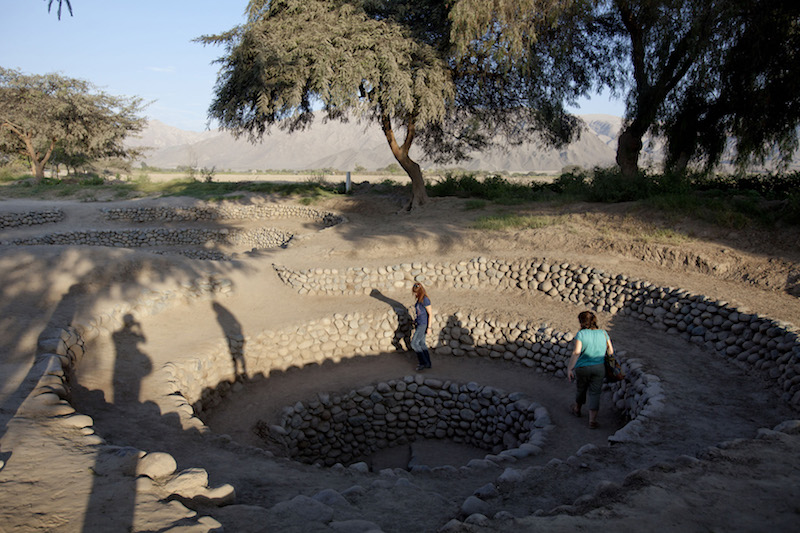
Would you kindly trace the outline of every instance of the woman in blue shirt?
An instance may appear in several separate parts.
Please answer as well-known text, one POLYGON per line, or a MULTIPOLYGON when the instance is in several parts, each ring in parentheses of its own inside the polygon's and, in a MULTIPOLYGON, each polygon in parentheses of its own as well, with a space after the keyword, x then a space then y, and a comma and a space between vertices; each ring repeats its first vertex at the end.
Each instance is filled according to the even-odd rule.
POLYGON ((426 335, 431 332, 431 324, 433 319, 433 315, 431 307, 431 302, 427 295, 425 288, 419 282, 415 282, 412 287, 412 292, 416 300, 415 305, 415 331, 411 339, 411 346, 417 355, 419 363, 416 370, 421 370, 431 368, 431 360, 429 351, 426 345, 426 335))
POLYGON ((577 387, 575 401, 571 408, 571 412, 577 417, 581 417, 581 406, 586 403, 588 391, 589 427, 593 429, 598 427, 597 417, 602 386, 605 373, 604 359, 606 354, 613 354, 614 350, 609 335, 605 330, 599 329, 596 316, 590 311, 580 312, 578 318, 582 329, 576 334, 573 352, 567 367, 568 378, 571 383, 577 376, 577 387))

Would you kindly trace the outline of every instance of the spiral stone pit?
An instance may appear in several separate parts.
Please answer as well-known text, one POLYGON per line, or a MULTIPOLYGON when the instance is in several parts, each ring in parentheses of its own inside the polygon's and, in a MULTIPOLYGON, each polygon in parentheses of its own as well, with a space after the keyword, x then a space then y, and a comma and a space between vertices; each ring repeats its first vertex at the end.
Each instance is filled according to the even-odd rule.
MULTIPOLYGON (((790 325, 759 315, 740 311, 735 306, 681 290, 603 272, 599 269, 538 258, 528 259, 479 258, 452 263, 414 263, 373 267, 294 269, 276 266, 276 274, 300 295, 365 295, 378 291, 406 293, 416 279, 433 287, 455 290, 535 292, 546 297, 638 321, 717 354, 767 380, 782 400, 797 408, 800 404, 800 352, 797 333, 790 325)), ((344 313, 242 337, 248 349, 248 376, 324 362, 371 356, 395 350, 408 331, 408 323, 397 309, 382 313, 344 313)), ((235 290, 229 279, 210 278, 172 293, 153 293, 79 319, 51 332, 40 344, 41 377, 35 398, 41 413, 64 417, 71 391, 68 377, 80 363, 92 338, 113 333, 124 324, 124 315, 133 312, 140 316, 155 314, 178 299, 199 302, 222 298, 235 290)), ((530 368, 546 376, 563 377, 572 333, 556 331, 546 325, 505 321, 444 308, 441 313, 448 318, 434 346, 436 356, 483 358, 507 365, 530 368)), ((235 392, 242 379, 231 366, 229 338, 212 350, 171 363, 158 371, 168 385, 158 402, 163 412, 178 413, 184 426, 207 434, 202 413, 235 392)), ((635 352, 621 355, 628 379, 609 386, 616 406, 631 421, 608 439, 613 443, 634 441, 644 432, 649 418, 656 416, 669 399, 658 377, 645 371, 635 352)), ((467 465, 466 470, 504 465, 544 443, 545 417, 526 421, 540 433, 506 439, 506 432, 487 432, 505 440, 493 445, 480 464, 467 465)), ((379 388, 395 394, 399 382, 429 388, 437 396, 415 395, 413 401, 439 397, 439 393, 469 384, 436 384, 419 375, 355 388, 339 398, 363 397, 373 403, 371 415, 367 408, 350 416, 374 424, 374 406, 385 400, 371 397, 379 388)), ((337 396, 323 391, 320 397, 292 406, 291 422, 283 425, 286 436, 298 429, 293 422, 295 415, 312 427, 317 403, 337 396)), ((351 452, 341 449, 335 456, 315 450, 315 457, 292 457, 329 466, 350 463, 343 456, 351 452)), ((98 446, 104 442, 78 414, 71 417, 98 446)), ((303 434, 286 445, 300 449, 294 443, 313 441, 313 434, 303 434)), ((515 476, 508 470, 498 477, 497 485, 515 476)), ((231 491, 217 500, 218 504, 232 503, 231 491)), ((498 393, 490 397, 510 400, 517 396, 498 393)), ((447 419, 448 428, 468 420, 447 419)), ((210 496, 207 490, 197 501, 210 496)))

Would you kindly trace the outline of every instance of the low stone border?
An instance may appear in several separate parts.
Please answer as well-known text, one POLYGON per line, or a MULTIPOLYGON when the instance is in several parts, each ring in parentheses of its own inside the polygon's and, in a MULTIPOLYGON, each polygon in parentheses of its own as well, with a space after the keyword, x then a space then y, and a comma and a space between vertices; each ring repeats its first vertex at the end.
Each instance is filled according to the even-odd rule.
POLYGON ((242 206, 227 204, 210 206, 166 207, 112 208, 101 209, 107 219, 114 221, 124 221, 138 223, 145 223, 155 221, 176 222, 193 221, 228 220, 258 220, 269 219, 302 218, 312 219, 321 223, 326 227, 330 227, 345 221, 344 217, 338 214, 305 206, 301 206, 281 204, 261 206, 242 206))
POLYGON ((254 230, 220 229, 188 229, 154 228, 142 230, 100 230, 61 232, 38 236, 15 239, 2 243, 12 245, 80 245, 134 248, 163 246, 202 245, 209 242, 218 244, 235 245, 259 249, 285 247, 294 236, 290 233, 273 228, 261 228, 254 230))
POLYGON ((660 287, 648 282, 606 273, 594 268, 566 263, 552 264, 545 259, 518 261, 492 260, 480 258, 454 263, 415 263, 373 268, 323 269, 292 270, 282 266, 274 266, 281 280, 302 294, 369 294, 374 290, 407 291, 416 280, 433 287, 469 290, 516 290, 541 292, 555 299, 614 314, 619 314, 645 321, 657 329, 678 336, 720 354, 749 370, 756 369, 779 388, 783 400, 800 409, 800 342, 795 326, 759 315, 743 312, 727 302, 714 300, 678 288, 660 287))
POLYGON ((22 226, 30 226, 60 222, 65 218, 65 214, 63 210, 57 208, 40 211, 30 211, 18 213, 0 213, 0 229, 12 228, 22 226))
POLYGON ((507 394, 501 390, 475 383, 460 384, 416 375, 365 386, 342 395, 319 393, 316 399, 298 403, 283 410, 281 423, 267 428, 267 440, 282 442, 291 458, 302 462, 332 466, 337 463, 347 465, 360 457, 368 456, 379 450, 412 442, 418 438, 445 439, 489 451, 493 454, 509 455, 519 459, 542 451, 536 444, 542 442, 544 433, 552 424, 546 409, 522 393, 507 394))

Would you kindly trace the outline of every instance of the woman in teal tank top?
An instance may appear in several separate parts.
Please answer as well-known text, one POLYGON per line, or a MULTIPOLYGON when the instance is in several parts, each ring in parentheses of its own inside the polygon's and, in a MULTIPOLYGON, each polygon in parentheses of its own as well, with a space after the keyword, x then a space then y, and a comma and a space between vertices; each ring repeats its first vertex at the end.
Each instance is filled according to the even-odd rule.
POLYGON ((606 354, 614 354, 614 349, 608 334, 604 329, 599 329, 596 316, 590 311, 584 311, 579 314, 578 318, 582 329, 576 334, 573 352, 567 367, 568 378, 571 383, 577 377, 575 403, 571 406, 571 411, 575 416, 580 417, 583 404, 587 403, 587 392, 588 394, 589 420, 589 427, 593 429, 598 427, 597 418, 602 385, 605 374, 604 360, 606 354))

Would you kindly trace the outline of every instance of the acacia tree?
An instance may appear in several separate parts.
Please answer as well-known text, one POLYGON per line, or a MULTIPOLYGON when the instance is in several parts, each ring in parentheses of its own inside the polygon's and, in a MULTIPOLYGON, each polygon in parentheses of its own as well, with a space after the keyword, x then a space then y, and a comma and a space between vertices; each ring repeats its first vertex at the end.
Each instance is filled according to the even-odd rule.
POLYGON ((408 209, 425 203, 427 199, 422 170, 409 154, 416 140, 425 154, 437 162, 464 159, 468 151, 488 145, 497 125, 507 125, 506 132, 549 129, 552 133, 544 139, 551 142, 570 138, 575 126, 551 111, 533 112, 514 98, 499 98, 502 91, 508 96, 517 89, 509 83, 492 83, 485 70, 465 62, 456 62, 452 53, 448 15, 451 3, 440 0, 252 0, 248 6, 247 21, 227 32, 199 38, 202 43, 223 45, 225 50, 209 116, 236 135, 248 135, 251 141, 259 140, 276 124, 291 131, 308 126, 319 108, 327 119, 346 121, 352 117, 379 124, 394 157, 412 180, 412 194, 408 209), (480 86, 494 91, 476 90, 480 86))
POLYGON ((249 3, 247 21, 226 33, 199 38, 202 43, 225 45, 226 55, 219 60, 222 66, 208 115, 236 135, 248 134, 252 142, 259 140, 276 123, 291 131, 304 128, 312 122, 315 108, 320 106, 327 119, 347 120, 352 116, 377 122, 382 129, 393 155, 412 180, 412 199, 408 207, 424 204, 427 199, 421 167, 408 155, 419 130, 429 124, 442 120, 454 95, 454 85, 445 61, 433 46, 415 39, 403 25, 370 17, 360 3, 323 0, 254 0, 249 3), (405 138, 398 138, 399 129, 405 138))
POLYGON ((674 97, 667 100, 666 115, 658 131, 667 138, 667 157, 665 163, 668 170, 677 174, 683 173, 690 161, 701 163, 708 169, 716 165, 730 147, 734 149, 736 166, 743 167, 752 163, 763 164, 767 157, 777 155, 781 164, 786 167, 798 147, 798 125, 800 121, 800 26, 800 3, 777 0, 757 1, 733 0, 727 4, 726 31, 720 31, 720 43, 713 49, 718 52, 708 54, 692 68, 674 97))
POLYGON ((530 77, 529 84, 549 82, 527 67, 543 61, 567 66, 579 84, 609 88, 614 95, 626 94, 626 113, 617 151, 617 162, 624 177, 633 180, 639 175, 639 159, 646 133, 666 133, 678 167, 697 155, 714 153, 728 135, 738 136, 740 155, 764 154, 764 146, 777 142, 783 149, 790 148, 798 120, 796 115, 775 116, 780 108, 789 104, 795 108, 796 91, 788 91, 787 80, 797 80, 796 36, 798 20, 796 3, 772 0, 458 0, 451 13, 455 41, 482 39, 495 32, 497 57, 517 63, 530 77), (565 37, 561 55, 552 55, 532 38, 530 29, 542 22, 549 23, 556 34, 582 27, 584 39, 575 41, 565 37), (768 97, 772 126, 758 120, 747 102, 768 97), (781 58, 766 69, 770 48, 755 44, 765 39, 776 45, 781 58), (783 24, 764 24, 764 13, 772 12, 783 24), (690 130, 691 148, 682 136, 690 130), (580 66, 581 60, 588 68, 576 70, 568 65, 580 66), (748 52, 758 46, 759 53, 748 52))
POLYGON ((15 70, 0 68, 0 152, 20 154, 28 158, 36 183, 44 177, 44 170, 56 148, 68 156, 80 156, 88 160, 95 160, 107 157, 128 157, 136 155, 138 151, 126 149, 122 142, 128 134, 141 132, 146 120, 138 115, 144 109, 139 98, 114 97, 98 91, 88 82, 55 74, 39 75, 27 75, 15 70))

